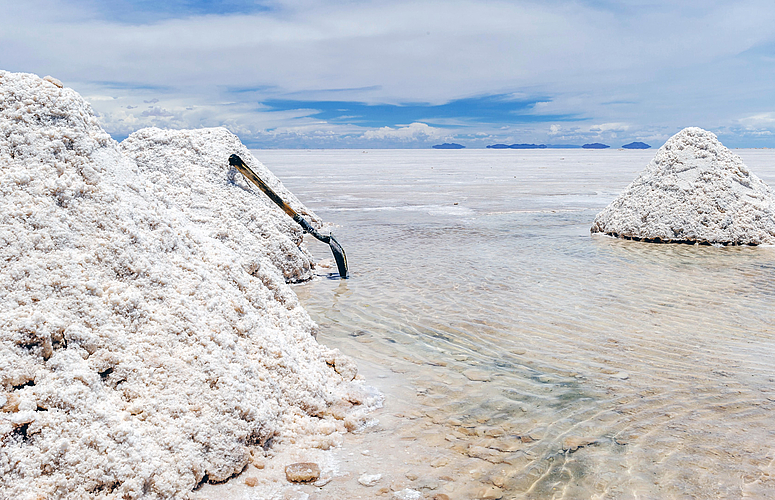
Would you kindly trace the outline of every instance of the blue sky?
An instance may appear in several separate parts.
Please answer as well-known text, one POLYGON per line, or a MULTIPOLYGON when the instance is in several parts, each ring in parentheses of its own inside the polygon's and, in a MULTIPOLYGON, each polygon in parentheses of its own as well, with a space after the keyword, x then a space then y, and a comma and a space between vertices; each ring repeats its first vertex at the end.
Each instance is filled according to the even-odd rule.
POLYGON ((369 104, 361 102, 313 100, 275 99, 262 100, 262 104, 270 111, 289 111, 308 108, 311 112, 309 116, 332 123, 352 123, 368 127, 381 127, 404 123, 422 122, 437 127, 455 128, 455 124, 464 122, 473 127, 481 124, 492 125, 505 125, 553 121, 574 121, 579 117, 556 115, 538 115, 532 112, 539 99, 518 99, 508 95, 490 95, 451 100, 441 104, 418 103, 380 104, 369 104))
POLYGON ((135 130, 148 126, 179 128, 226 126, 253 148, 426 148, 441 142, 457 142, 473 148, 496 143, 580 144, 599 141, 616 147, 635 140, 658 146, 684 126, 699 126, 715 132, 729 147, 775 147, 775 7, 771 1, 554 0, 538 1, 477 0, 413 1, 273 1, 29 0, 21 2, 0 1, 0 69, 55 76, 89 100, 107 131, 119 140, 135 130))

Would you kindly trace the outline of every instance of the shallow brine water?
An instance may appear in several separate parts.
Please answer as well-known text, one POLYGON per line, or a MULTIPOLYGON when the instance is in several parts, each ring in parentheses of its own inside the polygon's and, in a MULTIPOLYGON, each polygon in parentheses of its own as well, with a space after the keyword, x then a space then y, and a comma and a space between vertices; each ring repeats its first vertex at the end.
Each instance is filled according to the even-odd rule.
MULTIPOLYGON (((341 455, 366 471, 386 476, 372 489, 355 484, 350 494, 366 498, 404 488, 456 498, 702 498, 775 497, 775 308, 775 248, 660 245, 589 235, 592 220, 648 163, 655 151, 639 151, 346 150, 340 151, 257 151, 253 152, 304 202, 330 223, 348 256, 352 279, 341 281, 322 278, 294 287, 303 304, 320 326, 319 341, 354 357, 368 382, 386 394, 386 407, 375 413, 376 425, 348 438, 341 455)), ((775 186, 775 152, 744 150, 738 152, 752 171, 775 186)), ((330 259, 327 247, 312 240, 308 244, 319 259, 330 259)))

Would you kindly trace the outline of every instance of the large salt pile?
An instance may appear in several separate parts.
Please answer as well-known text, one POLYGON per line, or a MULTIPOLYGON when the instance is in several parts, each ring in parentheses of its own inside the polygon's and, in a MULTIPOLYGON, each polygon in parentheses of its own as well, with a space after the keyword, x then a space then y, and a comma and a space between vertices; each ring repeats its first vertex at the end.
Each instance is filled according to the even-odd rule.
POLYGON ((303 207, 224 129, 166 134, 154 129, 136 134, 122 149, 100 127, 87 102, 55 80, 0 71, 0 498, 182 498, 203 480, 225 480, 245 467, 252 447, 308 436, 324 443, 333 429, 344 430, 341 410, 329 411, 332 405, 347 406, 359 388, 351 362, 313 340, 315 326, 285 282, 309 276, 309 255, 297 247, 301 234, 235 177, 229 182, 228 154, 237 151, 303 212, 303 207))
POLYGON ((624 238, 650 241, 734 245, 775 244, 775 198, 769 186, 748 170, 740 158, 721 144, 713 133, 691 126, 671 137, 659 150, 643 172, 610 204, 595 218, 591 231, 624 238))
POLYGON ((319 223, 317 216, 309 212, 276 178, 268 169, 254 158, 236 136, 223 128, 191 130, 167 130, 149 128, 135 132, 120 144, 121 150, 135 161, 149 183, 147 187, 155 198, 183 210, 190 219, 200 225, 209 235, 219 239, 241 255, 252 275, 262 268, 261 260, 270 259, 270 265, 281 269, 287 281, 299 281, 311 278, 310 254, 299 250, 303 234, 298 225, 234 169, 224 175, 229 155, 235 153, 245 160, 259 177, 266 180, 274 190, 296 210, 313 223, 319 223))

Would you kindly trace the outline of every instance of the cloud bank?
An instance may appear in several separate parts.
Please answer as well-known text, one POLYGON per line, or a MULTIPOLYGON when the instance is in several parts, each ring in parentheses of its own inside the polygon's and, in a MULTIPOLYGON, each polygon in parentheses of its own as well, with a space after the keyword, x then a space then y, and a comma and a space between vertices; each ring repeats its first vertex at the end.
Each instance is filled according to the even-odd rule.
POLYGON ((493 142, 608 141, 615 146, 635 139, 658 143, 685 126, 696 125, 715 131, 730 146, 771 145, 775 97, 772 82, 775 75, 775 10, 765 1, 720 2, 636 0, 624 2, 577 1, 517 2, 494 1, 296 2, 185 1, 153 2, 146 0, 71 1, 32 0, 7 5, 0 23, 0 67, 7 70, 51 74, 89 98, 107 130, 118 139, 148 124, 173 128, 226 125, 253 147, 428 147, 433 141, 449 138, 475 148, 493 142))

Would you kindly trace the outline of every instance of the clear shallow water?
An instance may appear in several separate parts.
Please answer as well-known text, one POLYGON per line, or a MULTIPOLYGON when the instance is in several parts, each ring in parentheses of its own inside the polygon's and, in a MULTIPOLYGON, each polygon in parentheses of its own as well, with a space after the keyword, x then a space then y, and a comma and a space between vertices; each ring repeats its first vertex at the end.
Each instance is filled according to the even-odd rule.
MULTIPOLYGON (((623 241, 588 233, 592 220, 648 163, 655 151, 526 151, 347 150, 339 151, 257 151, 253 152, 308 206, 337 226, 334 232, 349 256, 352 280, 318 279, 294 288, 320 328, 319 340, 354 357, 366 378, 387 395, 386 408, 377 414, 379 425, 351 439, 358 446, 383 451, 369 454, 370 466, 385 469, 394 488, 407 487, 463 498, 704 498, 775 498, 775 310, 775 248, 722 248, 623 241)), ((775 186, 775 152, 745 150, 738 152, 752 171, 775 186)), ((330 258, 327 247, 312 241, 307 244, 321 260, 330 258)))

